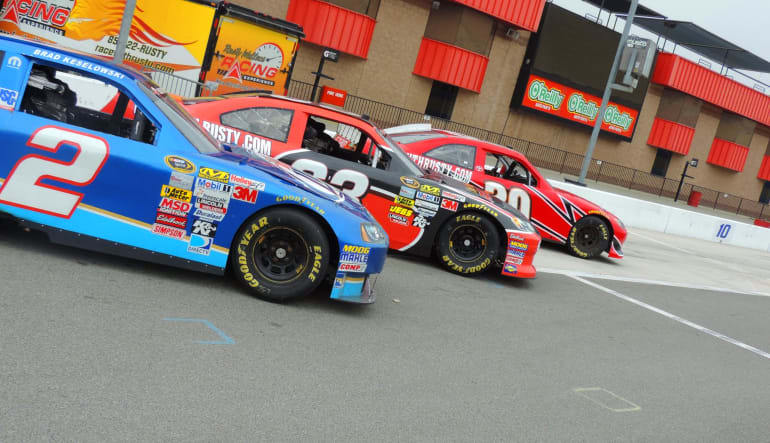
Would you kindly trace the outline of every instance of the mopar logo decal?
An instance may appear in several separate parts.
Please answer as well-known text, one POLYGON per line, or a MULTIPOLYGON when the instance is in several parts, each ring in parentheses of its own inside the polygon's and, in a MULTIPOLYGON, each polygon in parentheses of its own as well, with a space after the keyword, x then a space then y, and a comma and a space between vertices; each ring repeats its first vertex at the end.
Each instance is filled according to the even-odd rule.
POLYGON ((13 69, 17 69, 21 68, 22 64, 22 60, 18 57, 16 56, 12 56, 10 57, 9 57, 6 63, 6 66, 13 69))

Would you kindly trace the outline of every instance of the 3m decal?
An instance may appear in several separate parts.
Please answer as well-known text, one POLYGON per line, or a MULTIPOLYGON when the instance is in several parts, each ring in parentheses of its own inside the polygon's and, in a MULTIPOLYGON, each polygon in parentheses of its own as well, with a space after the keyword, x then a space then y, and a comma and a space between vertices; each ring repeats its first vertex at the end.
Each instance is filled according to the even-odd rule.
POLYGON ((193 221, 191 232, 202 236, 211 237, 215 237, 217 230, 218 225, 214 222, 200 219, 196 217, 193 221))
POLYGON ((413 207, 415 204, 415 200, 407 198, 400 196, 395 196, 394 201, 394 203, 404 206, 409 207, 413 207))
POLYGON ((184 174, 176 171, 172 171, 169 181, 170 186, 182 189, 191 190, 193 186, 194 182, 194 177, 190 175, 184 174))
POLYGON ((459 204, 457 201, 451 200, 444 198, 441 202, 441 208, 451 211, 457 211, 459 204))
POLYGON ((158 211, 155 222, 157 224, 161 224, 178 228, 185 229, 188 221, 186 217, 179 216, 160 211, 158 211))
POLYGON ((412 209, 405 208, 401 206, 392 205, 389 209, 389 212, 401 215, 405 217, 410 217, 413 213, 412 209))
POLYGON ((230 174, 227 172, 214 169, 207 167, 200 167, 198 174, 199 177, 223 183, 228 185, 230 178, 230 174))
POLYGON ((175 155, 169 155, 164 158, 164 162, 168 166, 175 171, 185 174, 189 174, 195 172, 196 166, 190 161, 185 158, 175 155))
POLYGON ((420 185, 418 181, 410 177, 402 176, 400 179, 401 183, 407 187, 417 189, 420 185))
POLYGON ((156 223, 152 225, 152 232, 156 234, 176 239, 181 239, 185 236, 186 230, 161 224, 156 223))
POLYGON ((437 196, 439 196, 441 192, 440 188, 438 187, 425 184, 420 185, 420 191, 437 196))
POLYGON ((19 93, 17 91, 4 88, 0 88, 0 109, 10 110, 14 110, 16 105, 19 93))
POLYGON ((193 253, 206 256, 210 255, 210 250, 213 243, 213 238, 205 236, 195 234, 191 234, 187 249, 187 251, 193 253))
POLYGON ((507 190, 502 184, 492 181, 487 181, 485 184, 485 190, 497 198, 506 202, 523 213, 526 217, 531 217, 531 198, 528 192, 524 189, 517 187, 512 187, 507 190))
POLYGON ((244 187, 239 186, 235 186, 233 191, 232 198, 236 200, 243 201, 249 203, 255 203, 257 199, 258 195, 258 191, 255 189, 251 189, 244 187))
POLYGON ((439 204, 441 199, 440 197, 422 192, 417 192, 416 194, 416 198, 420 200, 431 202, 435 204, 439 204))
POLYGON ((174 187, 167 185, 163 185, 161 192, 161 197, 166 197, 186 202, 190 202, 192 198, 192 192, 188 190, 183 189, 174 187))
POLYGON ((0 203, 64 218, 70 218, 83 197, 83 194, 49 185, 39 184, 43 178, 80 187, 92 183, 99 173, 109 157, 109 146, 104 139, 92 135, 54 126, 47 126, 39 129, 33 133, 27 142, 28 146, 53 153, 57 153, 60 147, 65 145, 76 149, 73 159, 68 162, 50 159, 36 154, 30 154, 20 159, 14 166, 0 190, 0 203))

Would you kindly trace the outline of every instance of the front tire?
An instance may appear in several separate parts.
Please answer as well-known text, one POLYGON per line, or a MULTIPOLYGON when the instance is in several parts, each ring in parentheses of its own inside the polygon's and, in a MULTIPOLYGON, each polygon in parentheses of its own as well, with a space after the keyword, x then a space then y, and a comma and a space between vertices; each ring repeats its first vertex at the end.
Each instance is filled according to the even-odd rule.
POLYGON ((232 268, 236 279, 253 294, 260 298, 275 302, 280 302, 309 294, 319 285, 326 274, 331 252, 327 235, 319 223, 310 216, 299 210, 281 207, 266 210, 252 217, 241 229, 234 238, 230 256, 232 268))
POLYGON ((606 223, 601 219, 594 216, 588 216, 580 219, 572 228, 569 235, 567 243, 569 253, 579 258, 590 259, 600 255, 608 249, 610 240, 610 233, 606 223))
POLYGON ((501 242, 499 233, 494 223, 486 216, 473 213, 467 213, 456 215, 443 225, 439 231, 437 249, 439 260, 444 267, 451 272, 462 275, 473 276, 479 275, 485 272, 494 264, 499 252, 501 242))

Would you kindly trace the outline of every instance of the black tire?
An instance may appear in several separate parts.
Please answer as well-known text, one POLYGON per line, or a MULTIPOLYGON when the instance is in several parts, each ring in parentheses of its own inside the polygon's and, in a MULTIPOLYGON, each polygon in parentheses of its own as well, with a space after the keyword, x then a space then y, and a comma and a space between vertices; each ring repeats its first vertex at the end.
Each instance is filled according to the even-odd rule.
POLYGON ((567 243, 567 248, 571 255, 581 258, 590 259, 600 255, 608 249, 611 240, 610 231, 605 221, 598 217, 594 216, 587 216, 580 219, 572 228, 569 235, 567 243))
POLYGON ((268 209, 252 217, 241 229, 234 238, 230 256, 232 269, 236 279, 257 297, 275 302, 279 302, 309 294, 319 285, 326 275, 331 253, 328 237, 321 225, 310 216, 299 210, 283 207, 268 209))
POLYGON ((443 225, 438 233, 437 254, 440 262, 449 271, 457 274, 471 276, 479 275, 487 271, 495 264, 501 245, 500 235, 495 224, 486 216, 474 213, 462 213, 454 216, 443 225))

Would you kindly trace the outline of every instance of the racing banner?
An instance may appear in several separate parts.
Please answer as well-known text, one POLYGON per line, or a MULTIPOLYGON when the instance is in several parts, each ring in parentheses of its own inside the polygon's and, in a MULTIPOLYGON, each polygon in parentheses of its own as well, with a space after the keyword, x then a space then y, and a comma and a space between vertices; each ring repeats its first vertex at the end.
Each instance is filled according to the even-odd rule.
POLYGON ((223 16, 220 20, 215 54, 211 69, 206 77, 206 81, 216 81, 221 86, 212 94, 217 95, 224 93, 251 90, 268 90, 281 95, 285 94, 286 81, 291 63, 298 46, 299 40, 296 36, 280 32, 229 16, 223 16))
MULTIPOLYGON (((212 5, 183 0, 138 0, 127 44, 125 62, 136 67, 145 66, 193 80, 198 79, 216 9, 212 5)), ((125 6, 125 0, 6 0, 0 15, 0 32, 18 35, 60 45, 94 55, 112 58, 115 50, 125 6)))
MULTIPOLYGON (((531 75, 523 98, 522 105, 535 110, 593 127, 601 106, 601 99, 594 96, 535 75, 531 75)), ((633 135, 639 112, 631 108, 610 102, 604 115, 601 129, 630 139, 633 135)))

